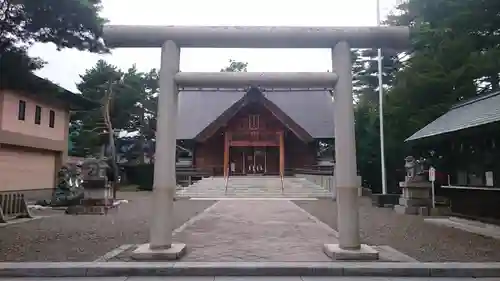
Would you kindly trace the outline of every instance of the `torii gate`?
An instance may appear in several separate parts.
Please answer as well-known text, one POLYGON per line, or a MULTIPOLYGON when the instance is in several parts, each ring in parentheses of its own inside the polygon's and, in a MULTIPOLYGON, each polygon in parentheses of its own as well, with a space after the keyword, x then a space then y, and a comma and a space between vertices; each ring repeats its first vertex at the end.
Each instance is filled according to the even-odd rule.
POLYGON ((335 177, 337 192, 339 244, 325 244, 324 249, 325 253, 335 259, 378 259, 378 252, 366 245, 361 245, 359 235, 358 190, 353 106, 351 62, 350 48, 382 48, 403 49, 409 46, 409 27, 238 27, 148 26, 127 26, 112 25, 104 27, 104 39, 108 47, 161 47, 160 92, 158 103, 155 164, 153 191, 153 210, 150 233, 150 244, 140 245, 132 256, 137 259, 179 259, 185 252, 186 244, 172 244, 173 216, 173 200, 176 188, 175 160, 176 146, 176 124, 178 101, 178 87, 188 86, 193 87, 329 87, 334 86, 335 154, 335 177), (239 72, 204 73, 190 72, 179 72, 180 52, 181 47, 230 48, 327 48, 332 49, 333 72, 263 73, 239 72))

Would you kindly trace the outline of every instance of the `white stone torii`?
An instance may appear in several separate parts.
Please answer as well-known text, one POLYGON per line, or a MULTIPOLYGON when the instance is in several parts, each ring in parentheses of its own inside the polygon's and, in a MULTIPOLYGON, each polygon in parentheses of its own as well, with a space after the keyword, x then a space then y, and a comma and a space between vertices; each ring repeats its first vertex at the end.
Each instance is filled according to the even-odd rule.
POLYGON ((133 257, 137 259, 178 259, 185 253, 186 244, 172 244, 173 218, 173 200, 176 189, 175 158, 176 146, 176 125, 178 98, 178 90, 179 86, 206 87, 334 87, 335 102, 333 116, 335 121, 335 177, 337 193, 339 245, 326 244, 324 248, 326 254, 333 258, 342 259, 378 259, 378 253, 366 245, 361 245, 359 236, 358 189, 355 143, 353 98, 352 91, 352 66, 350 48, 380 48, 403 49, 409 46, 409 29, 405 27, 241 27, 149 26, 136 26, 110 25, 104 27, 104 39, 108 47, 161 47, 160 90, 157 118, 158 126, 156 137, 157 146, 155 158, 152 216, 150 234, 150 243, 142 245, 135 251, 133 257), (181 47, 235 48, 327 48, 332 49, 333 72, 329 73, 189 73, 179 72, 180 52, 181 47))
POLYGON ((328 72, 292 72, 288 73, 276 72, 267 72, 263 73, 257 72, 180 72, 175 75, 174 79, 179 87, 202 87, 225 88, 231 88, 244 86, 267 87, 280 87, 295 88, 307 87, 330 88, 336 83, 338 78, 336 73, 328 72))

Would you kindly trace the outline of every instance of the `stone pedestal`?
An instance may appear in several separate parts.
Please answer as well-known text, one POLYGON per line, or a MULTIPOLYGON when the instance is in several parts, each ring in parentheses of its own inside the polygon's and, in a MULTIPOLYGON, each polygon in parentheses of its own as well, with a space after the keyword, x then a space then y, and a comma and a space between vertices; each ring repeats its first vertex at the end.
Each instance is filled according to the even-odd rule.
POLYGON ((400 214, 407 214, 429 216, 429 210, 432 206, 431 189, 432 187, 430 182, 421 181, 417 182, 409 182, 400 182, 400 186, 402 189, 402 194, 399 199, 399 204, 394 206, 395 211, 400 214))
POLYGON ((113 192, 111 187, 109 186, 102 187, 104 188, 86 189, 84 191, 84 201, 91 202, 92 202, 93 206, 99 204, 96 202, 102 202, 103 205, 108 203, 110 198, 113 198, 113 192))
POLYGON ((176 260, 181 258, 186 252, 186 244, 178 243, 180 244, 172 244, 170 248, 151 249, 149 243, 147 244, 143 244, 138 246, 136 250, 132 254, 132 258, 136 260, 176 260))
POLYGON ((361 244, 359 249, 344 249, 340 248, 339 244, 325 244, 323 248, 325 254, 334 260, 358 261, 377 260, 379 259, 379 252, 373 248, 365 244, 361 244))

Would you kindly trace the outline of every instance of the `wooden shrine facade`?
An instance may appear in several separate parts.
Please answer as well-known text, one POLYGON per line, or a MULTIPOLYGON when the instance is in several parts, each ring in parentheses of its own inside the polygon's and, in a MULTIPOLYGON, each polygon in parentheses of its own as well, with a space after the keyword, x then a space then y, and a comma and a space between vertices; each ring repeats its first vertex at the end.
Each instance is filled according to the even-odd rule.
POLYGON ((216 174, 227 176, 232 175, 248 175, 253 174, 276 175, 284 175, 285 169, 301 168, 313 166, 316 161, 316 141, 308 133, 277 106, 266 98, 258 89, 251 89, 242 99, 234 104, 200 133, 194 146, 194 152, 193 163, 196 168, 204 170, 214 170, 216 174))

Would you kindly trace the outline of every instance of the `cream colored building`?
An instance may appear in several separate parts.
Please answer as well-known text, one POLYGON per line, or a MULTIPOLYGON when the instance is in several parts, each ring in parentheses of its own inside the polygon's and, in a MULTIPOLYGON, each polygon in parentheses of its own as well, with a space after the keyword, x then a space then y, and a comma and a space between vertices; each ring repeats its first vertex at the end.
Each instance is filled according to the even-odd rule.
POLYGON ((0 192, 23 192, 28 199, 44 199, 50 197, 56 185, 56 175, 58 170, 67 158, 70 110, 76 109, 81 110, 92 108, 95 104, 79 95, 68 91, 46 80, 33 75, 28 81, 24 81, 21 87, 3 79, 0 89, 0 192))

